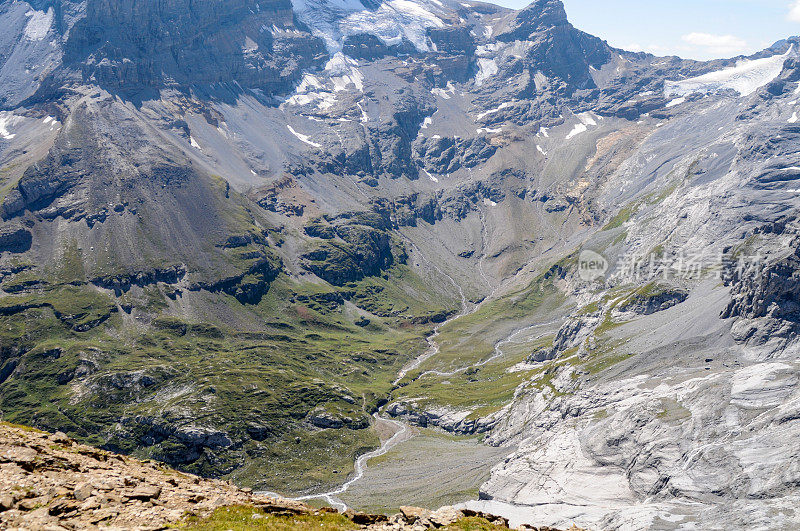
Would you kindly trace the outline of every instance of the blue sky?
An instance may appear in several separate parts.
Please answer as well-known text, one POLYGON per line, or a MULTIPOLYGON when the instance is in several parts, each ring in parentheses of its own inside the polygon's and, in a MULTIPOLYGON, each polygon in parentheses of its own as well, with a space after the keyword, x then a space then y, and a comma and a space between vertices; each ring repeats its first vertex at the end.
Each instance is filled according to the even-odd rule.
MULTIPOLYGON (((800 35, 800 0, 563 0, 570 20, 576 27, 609 41, 611 45, 635 51, 646 51, 659 55, 678 55, 686 58, 701 59, 721 58, 753 53, 791 35, 800 35)), ((529 4, 529 0, 492 0, 508 7, 519 8, 529 4)))

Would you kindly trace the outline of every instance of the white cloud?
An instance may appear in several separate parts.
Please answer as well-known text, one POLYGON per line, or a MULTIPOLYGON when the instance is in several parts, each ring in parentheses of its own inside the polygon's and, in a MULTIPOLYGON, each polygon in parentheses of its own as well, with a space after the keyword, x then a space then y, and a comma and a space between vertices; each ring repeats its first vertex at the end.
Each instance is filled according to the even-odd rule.
POLYGON ((789 12, 787 15, 787 19, 793 22, 800 22, 800 0, 796 0, 789 5, 789 12))
MULTIPOLYGON (((716 35, 712 34, 695 32, 682 36, 683 41, 696 47, 700 47, 710 54, 718 55, 737 54, 746 51, 747 47, 747 42, 741 38, 731 35, 716 35)), ((800 0, 798 0, 798 4, 800 7, 800 0)))

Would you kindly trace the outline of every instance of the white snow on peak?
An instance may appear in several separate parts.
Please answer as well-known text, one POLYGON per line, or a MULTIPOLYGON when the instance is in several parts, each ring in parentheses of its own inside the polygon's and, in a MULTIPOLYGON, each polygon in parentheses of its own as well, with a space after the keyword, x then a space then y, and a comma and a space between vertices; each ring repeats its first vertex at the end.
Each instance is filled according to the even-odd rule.
POLYGON ((288 130, 297 138, 301 141, 311 146, 320 149, 321 145, 310 140, 310 136, 299 133, 291 126, 287 124, 288 130))
POLYGON ((313 34, 323 39, 331 55, 342 50, 343 41, 347 36, 365 33, 375 35, 387 45, 396 45, 401 43, 404 39, 411 42, 419 51, 425 52, 431 49, 427 35, 428 27, 444 27, 444 21, 430 10, 444 11, 441 2, 432 1, 423 7, 422 3, 406 0, 386 0, 375 10, 368 9, 358 0, 291 0, 293 8, 299 19, 309 27, 313 34))
POLYGON ((695 93, 708 94, 724 90, 733 90, 746 97, 773 80, 781 73, 784 62, 790 55, 794 54, 794 45, 784 54, 777 54, 773 56, 754 60, 741 60, 734 66, 693 78, 679 81, 666 81, 664 91, 666 96, 684 96, 695 93))
POLYGON ((792 116, 788 119, 788 123, 792 124, 798 122, 798 116, 797 112, 794 112, 792 116))
POLYGON ((33 10, 26 13, 26 15, 29 19, 24 29, 24 34, 27 39, 31 41, 40 41, 44 39, 49 32, 53 22, 54 15, 54 11, 51 6, 46 12, 33 10))
POLYGON ((494 58, 478 58, 478 64, 479 70, 475 77, 475 84, 479 86, 483 84, 483 82, 494 75, 498 72, 498 66, 494 58))

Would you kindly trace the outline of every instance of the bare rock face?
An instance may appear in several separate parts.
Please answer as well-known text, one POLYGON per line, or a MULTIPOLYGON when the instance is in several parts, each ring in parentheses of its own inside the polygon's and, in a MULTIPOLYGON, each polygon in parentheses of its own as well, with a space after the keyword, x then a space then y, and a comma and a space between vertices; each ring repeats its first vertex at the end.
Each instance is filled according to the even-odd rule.
POLYGON ((284 92, 298 80, 303 69, 319 65, 327 55, 321 41, 306 32, 297 33, 290 1, 284 0, 258 3, 252 0, 229 2, 192 2, 177 0, 159 4, 114 0, 89 0, 86 7, 87 16, 76 24, 66 45, 65 62, 79 65, 85 79, 92 79, 100 85, 121 89, 158 88, 171 83, 181 85, 237 82, 245 87, 262 89, 267 93, 284 92), (196 31, 198 27, 209 28, 200 35, 196 31))
MULTIPOLYGON (((325 458, 345 463, 376 440, 368 429, 374 411, 459 434, 485 434, 489 443, 518 447, 482 487, 479 502, 554 525, 568 525, 571 516, 589 527, 677 528, 699 521, 715 527, 796 527, 796 455, 799 256, 797 247, 800 38, 788 39, 748 58, 700 62, 621 51, 571 26, 561 0, 537 0, 521 11, 472 2, 416 0, 398 2, 305 0, 12 0, 0 4, 0 349, 0 408, 6 416, 209 475, 231 475, 256 486, 284 479, 283 468, 309 467, 291 488, 314 491, 325 458), (608 269, 592 281, 580 277, 577 264, 583 245, 602 252, 608 269), (422 353, 432 354, 394 386, 395 370, 422 353), (756 269, 740 268, 730 259, 760 254, 756 269), (681 267, 694 262, 692 270, 719 278, 694 278, 681 267), (724 263, 695 261, 703 251, 724 263)), ((154 467, 107 454, 58 453, 47 466, 78 467, 74 477, 28 497, 0 496, 4 525, 25 514, 29 528, 88 514, 86 526, 133 521, 132 504, 160 522, 174 522, 161 503, 190 503, 183 475, 173 484, 147 480, 154 467), (132 468, 130 481, 102 467, 116 461, 132 468)), ((44 445, 33 440, 4 449, 4 472, 23 483, 39 468, 44 445)), ((233 502, 252 499, 209 482, 207 496, 233 502)), ((441 527, 458 513, 448 510, 412 516, 441 527)), ((411 526, 411 515, 388 521, 361 515, 362 525, 411 526)), ((66 446, 63 435, 47 442, 66 446)))
POLYGON ((10 223, 0 226, 0 251, 6 251, 14 253, 24 252, 31 248, 32 236, 30 231, 18 224, 10 223))

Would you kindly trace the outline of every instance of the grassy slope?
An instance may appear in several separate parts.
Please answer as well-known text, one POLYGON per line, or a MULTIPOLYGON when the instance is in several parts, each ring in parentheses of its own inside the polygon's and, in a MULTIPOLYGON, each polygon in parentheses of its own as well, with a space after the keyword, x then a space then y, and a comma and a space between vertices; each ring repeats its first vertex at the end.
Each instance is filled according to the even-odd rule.
MULTIPOLYGON (((211 516, 203 519, 193 518, 188 519, 186 528, 201 531, 226 531, 273 530, 278 531, 287 530, 309 530, 342 531, 361 528, 343 515, 332 513, 313 515, 299 515, 283 516, 268 514, 258 509, 247 507, 227 507, 216 510, 211 516)), ((463 518, 456 522, 440 529, 456 531, 494 531, 507 530, 507 527, 491 523, 483 518, 475 517, 463 518)))
POLYGON ((424 363, 416 371, 410 372, 392 396, 396 399, 414 399, 417 405, 423 407, 445 407, 473 411, 468 418, 479 418, 497 411, 510 402, 517 387, 532 376, 533 370, 509 371, 511 367, 520 363, 534 350, 552 341, 552 337, 541 337, 526 341, 523 336, 519 341, 502 345, 503 356, 488 363, 446 376, 429 374, 419 377, 424 371, 435 370, 449 372, 481 363, 495 354, 495 345, 517 330, 538 322, 548 322, 559 312, 566 300, 553 284, 555 267, 536 278, 526 287, 485 303, 476 311, 449 323, 441 329, 437 342, 440 346, 440 353, 424 363))
POLYGON ((64 431, 87 441, 143 456, 179 461, 187 452, 186 444, 164 435, 164 429, 202 427, 226 433, 235 444, 183 465, 184 469, 204 474, 227 475, 245 485, 291 492, 340 482, 352 469, 353 456, 379 443, 369 428, 369 415, 389 392, 392 380, 401 366, 425 345, 423 338, 430 330, 431 324, 413 324, 412 317, 448 310, 443 306, 426 306, 412 294, 423 285, 405 266, 397 265, 382 277, 370 278, 341 287, 298 282, 280 275, 257 306, 243 305, 230 295, 218 294, 235 324, 239 315, 244 326, 205 322, 170 315, 169 287, 162 285, 134 289, 118 297, 89 285, 70 285, 54 277, 22 294, 0 297, 0 338, 4 367, 17 369, 1 386, 0 407, 6 419, 64 431), (353 324, 360 316, 345 306, 325 300, 325 295, 338 290, 389 313, 389 318, 371 317, 368 326, 353 324), (321 410, 345 422, 344 429, 313 429, 306 420, 308 413, 321 410), (130 326, 131 317, 118 310, 117 302, 133 305, 132 315, 158 316, 142 326, 130 326), (262 323, 256 330, 248 325, 253 321, 262 323), (79 326, 97 323, 84 332, 79 326))

